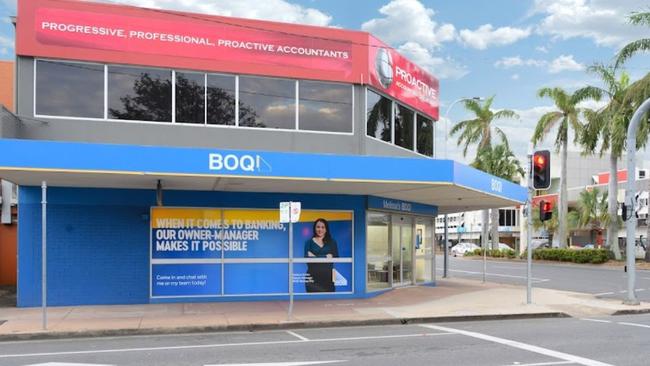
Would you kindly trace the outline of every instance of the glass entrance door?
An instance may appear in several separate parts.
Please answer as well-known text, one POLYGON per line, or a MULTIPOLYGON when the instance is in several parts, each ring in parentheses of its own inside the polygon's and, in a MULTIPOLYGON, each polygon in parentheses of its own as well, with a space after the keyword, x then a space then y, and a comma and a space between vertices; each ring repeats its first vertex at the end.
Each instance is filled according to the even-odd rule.
POLYGON ((394 215, 392 218, 391 236, 392 278, 393 286, 399 286, 413 283, 413 248, 414 244, 413 235, 413 221, 412 217, 394 215))

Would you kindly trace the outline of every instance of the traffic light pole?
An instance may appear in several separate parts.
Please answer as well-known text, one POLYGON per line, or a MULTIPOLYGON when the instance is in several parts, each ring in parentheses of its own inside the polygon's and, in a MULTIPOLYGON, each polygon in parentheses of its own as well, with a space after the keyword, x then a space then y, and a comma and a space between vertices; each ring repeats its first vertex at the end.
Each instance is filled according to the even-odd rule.
POLYGON ((533 147, 531 143, 528 150, 527 181, 528 195, 526 212, 527 216, 527 234, 526 232, 527 240, 527 304, 532 304, 532 228, 532 217, 533 213, 532 206, 533 184, 533 147))
MULTIPOLYGON (((633 211, 635 207, 634 199, 636 192, 636 178, 635 174, 636 162, 636 141, 638 126, 641 121, 641 117, 647 113, 650 109, 650 99, 646 99, 636 111, 633 116, 628 127, 627 136, 627 186, 625 194, 625 201, 633 211)), ((639 305, 640 303, 635 294, 635 251, 635 242, 637 222, 636 214, 631 213, 626 223, 626 256, 628 283, 627 296, 623 304, 634 305, 639 305)))

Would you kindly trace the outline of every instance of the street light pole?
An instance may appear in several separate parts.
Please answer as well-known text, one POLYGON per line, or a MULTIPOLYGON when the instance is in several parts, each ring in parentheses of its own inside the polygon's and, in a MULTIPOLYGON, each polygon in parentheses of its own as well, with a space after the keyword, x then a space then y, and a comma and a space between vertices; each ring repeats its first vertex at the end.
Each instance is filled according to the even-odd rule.
MULTIPOLYGON (((443 136, 444 144, 444 159, 447 160, 447 137, 448 133, 447 128, 449 120, 448 115, 452 107, 456 104, 462 101, 468 100, 472 100, 481 101, 485 99, 481 97, 472 97, 470 98, 464 97, 456 100, 451 103, 447 109, 444 115, 444 129, 445 135, 443 136)), ((446 213, 444 216, 444 259, 443 278, 448 278, 448 269, 449 263, 448 259, 449 251, 448 228, 448 216, 446 213)))
MULTIPOLYGON (((638 126, 641 121, 641 117, 650 111, 650 98, 645 100, 635 112, 628 127, 626 144, 627 162, 627 186, 625 194, 625 202, 633 211, 635 207, 636 181, 635 171, 636 165, 636 139, 638 126)), ((635 294, 635 243, 637 220, 636 215, 633 213, 627 215, 628 219, 626 223, 626 256, 628 284, 627 297, 624 301, 624 304, 633 305, 639 305, 640 303, 635 294)))

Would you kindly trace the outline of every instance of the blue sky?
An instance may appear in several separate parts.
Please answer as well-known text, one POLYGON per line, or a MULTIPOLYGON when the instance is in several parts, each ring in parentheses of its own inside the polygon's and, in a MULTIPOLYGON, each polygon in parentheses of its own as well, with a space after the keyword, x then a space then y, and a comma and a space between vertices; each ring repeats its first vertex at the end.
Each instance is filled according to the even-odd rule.
MULTIPOLYGON (((618 49, 631 40, 650 37, 650 27, 637 27, 627 24, 626 18, 632 11, 650 11, 650 2, 638 0, 453 0, 263 0, 183 0, 105 0, 132 5, 338 27, 369 31, 401 51, 415 62, 426 68, 440 79, 441 118, 445 115, 451 102, 461 97, 497 95, 493 107, 515 109, 522 119, 497 122, 507 133, 517 156, 524 156, 535 124, 542 114, 552 109, 551 101, 536 98, 536 91, 543 86, 560 87, 571 90, 588 84, 599 85, 598 79, 584 71, 594 62, 609 63, 618 49)), ((14 31, 6 16, 15 15, 16 0, 0 0, 0 59, 12 59, 14 55, 13 43, 14 31)), ((650 71, 650 56, 640 55, 626 65, 634 81, 650 71)), ((448 115, 452 122, 469 117, 458 103, 448 115)), ((449 157, 464 161, 454 143, 450 139, 448 147, 449 157)), ((555 134, 551 134, 544 145, 551 146, 555 134)), ((443 134, 439 133, 438 144, 442 146, 443 134)), ((598 103, 590 103, 588 107, 597 107, 598 103)))

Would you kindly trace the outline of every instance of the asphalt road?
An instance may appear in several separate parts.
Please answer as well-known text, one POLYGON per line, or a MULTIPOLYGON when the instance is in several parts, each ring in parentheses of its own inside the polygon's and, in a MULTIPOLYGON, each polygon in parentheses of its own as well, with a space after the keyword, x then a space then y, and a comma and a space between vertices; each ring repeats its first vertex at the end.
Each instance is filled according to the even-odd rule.
MULTIPOLYGON (((627 290, 627 274, 621 269, 613 268, 564 264, 541 264, 533 262, 532 274, 534 287, 580 292, 592 294, 600 298, 615 298, 623 300, 626 296, 627 290)), ((522 285, 526 286, 526 262, 502 261, 487 260, 486 280, 492 282, 522 285)), ((450 257, 449 276, 453 277, 473 279, 483 279, 483 261, 479 259, 459 258, 450 257)), ((642 270, 636 270, 636 290, 637 298, 642 301, 650 301, 650 271, 642 270)), ((439 255, 436 259, 437 276, 441 278, 443 270, 443 257, 439 255)))
POLYGON ((8 366, 25 365, 175 365, 266 365, 270 366, 331 365, 391 366, 424 365, 493 366, 508 365, 528 366, 555 365, 646 365, 650 364, 650 315, 631 316, 594 319, 577 319, 573 318, 449 323, 391 326, 305 329, 290 331, 275 331, 123 337, 36 341, 0 342, 0 365, 8 366))

